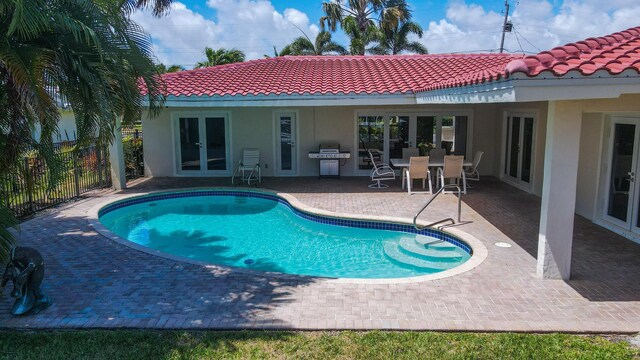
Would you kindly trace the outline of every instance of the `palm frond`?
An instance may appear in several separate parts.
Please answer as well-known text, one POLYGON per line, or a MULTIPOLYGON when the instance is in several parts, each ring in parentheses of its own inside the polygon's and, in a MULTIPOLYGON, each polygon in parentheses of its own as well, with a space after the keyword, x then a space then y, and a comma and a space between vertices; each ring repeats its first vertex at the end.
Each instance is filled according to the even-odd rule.
MULTIPOLYGON (((151 39, 126 13, 126 4, 109 0, 9 0, 0 2, 0 105, 3 109, 0 116, 0 176, 17 175, 28 151, 35 148, 38 158, 45 161, 50 171, 49 188, 54 186, 64 168, 54 149, 52 140, 60 115, 57 107, 56 96, 63 96, 73 109, 80 145, 96 141, 101 145, 112 140, 116 117, 122 118, 123 123, 132 123, 140 119, 144 108, 152 115, 157 113, 163 104, 164 85, 154 64, 151 39), (34 139, 33 131, 37 124, 41 130, 40 142, 34 139), (146 95, 141 94, 141 84, 146 89, 146 95)), ((0 204, 0 257, 13 242, 7 228, 14 224, 5 204, 0 204)))

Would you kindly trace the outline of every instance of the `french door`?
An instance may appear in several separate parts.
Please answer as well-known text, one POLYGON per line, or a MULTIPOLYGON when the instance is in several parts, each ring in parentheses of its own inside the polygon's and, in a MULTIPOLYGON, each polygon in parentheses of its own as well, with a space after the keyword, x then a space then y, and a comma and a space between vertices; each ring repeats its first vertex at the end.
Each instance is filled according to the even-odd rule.
POLYGON ((275 159, 274 159, 276 175, 286 176, 289 175, 297 175, 298 156, 296 144, 297 142, 297 114, 294 112, 276 112, 275 117, 275 159))
POLYGON ((511 113, 507 115, 504 128, 505 130, 505 136, 503 156, 503 166, 502 179, 524 189, 530 191, 532 190, 533 174, 533 155, 535 136, 535 117, 530 114, 521 114, 511 113))
POLYGON ((177 170, 177 174, 200 175, 226 175, 230 173, 229 141, 229 130, 228 117, 224 115, 215 115, 196 115, 178 116, 175 120, 177 170))
POLYGON ((640 187, 639 183, 636 179, 636 175, 639 168, 640 119, 628 118, 613 118, 611 135, 609 143, 607 182, 607 189, 605 200, 604 219, 629 231, 640 233, 640 213, 639 209, 640 187))
POLYGON ((428 114, 406 114, 389 112, 389 113, 358 115, 356 124, 357 128, 356 132, 359 149, 357 171, 364 175, 372 167, 370 159, 369 152, 374 156, 374 160, 388 163, 390 158, 403 158, 403 148, 416 147, 428 148, 428 146, 447 149, 447 154, 467 155, 468 119, 468 115, 428 114))

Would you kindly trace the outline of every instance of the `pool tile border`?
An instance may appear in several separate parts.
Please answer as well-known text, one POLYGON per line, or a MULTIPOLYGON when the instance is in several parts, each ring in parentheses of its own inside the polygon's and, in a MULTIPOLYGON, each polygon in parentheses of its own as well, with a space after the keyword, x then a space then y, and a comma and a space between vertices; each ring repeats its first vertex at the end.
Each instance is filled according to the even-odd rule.
POLYGON ((254 275, 264 275, 278 278, 293 279, 310 278, 332 282, 341 283, 376 284, 411 283, 440 279, 466 272, 476 267, 486 259, 488 252, 484 244, 470 234, 450 226, 446 231, 430 228, 420 230, 414 229, 413 224, 402 218, 362 216, 347 214, 336 213, 313 208, 302 203, 290 194, 263 189, 191 188, 147 193, 131 194, 117 197, 94 206, 87 214, 89 223, 98 233, 114 241, 137 250, 176 261, 185 262, 210 268, 223 269, 236 272, 254 275), (470 259, 455 268, 431 274, 405 278, 377 279, 332 278, 259 271, 222 265, 218 265, 166 253, 139 245, 122 238, 109 230, 100 223, 99 217, 113 211, 127 206, 149 202, 174 198, 183 198, 197 196, 236 196, 261 198, 276 201, 290 208, 296 215, 308 220, 326 224, 353 227, 397 231, 434 237, 460 247, 471 255, 470 259))

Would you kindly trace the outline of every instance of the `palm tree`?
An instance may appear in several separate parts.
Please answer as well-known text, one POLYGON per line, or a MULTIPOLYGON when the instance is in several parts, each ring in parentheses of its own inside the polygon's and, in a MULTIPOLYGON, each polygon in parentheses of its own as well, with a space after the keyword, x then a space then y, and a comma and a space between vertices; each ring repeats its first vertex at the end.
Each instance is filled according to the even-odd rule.
MULTIPOLYGON (((291 49, 290 45, 286 45, 288 46, 283 47, 281 51, 279 53, 277 50, 276 46, 273 46, 273 50, 274 52, 273 57, 277 57, 291 55, 291 49)), ((272 56, 265 54, 264 53, 264 58, 271 58, 272 56)))
POLYGON ((350 55, 365 55, 366 46, 373 42, 378 40, 380 36, 380 30, 375 26, 369 26, 365 32, 361 31, 355 18, 351 17, 347 17, 342 20, 342 29, 350 40, 349 51, 350 55))
POLYGON ((164 64, 160 63, 155 65, 156 69, 156 70, 159 74, 170 73, 186 70, 183 66, 179 65, 171 65, 167 66, 164 64))
POLYGON ((412 33, 421 38, 423 34, 423 31, 420 25, 414 22, 409 21, 405 22, 401 22, 394 28, 381 31, 380 34, 377 45, 367 50, 371 53, 378 55, 386 55, 390 54, 395 55, 406 51, 419 54, 427 54, 428 52, 427 47, 416 41, 408 41, 408 35, 412 33))
POLYGON ((289 46, 291 55, 324 55, 332 53, 337 54, 344 55, 348 54, 347 48, 333 41, 332 38, 331 33, 327 31, 321 31, 316 37, 313 43, 306 35, 296 38, 289 46))
POLYGON ((159 17, 168 14, 169 11, 174 0, 121 0, 121 4, 120 7, 128 14, 138 9, 151 9, 154 16, 159 17))
POLYGON ((195 68, 199 68, 208 67, 227 64, 239 62, 243 62, 245 59, 245 54, 241 51, 236 49, 232 49, 220 48, 215 50, 209 47, 205 47, 205 52, 206 60, 201 62, 196 63, 195 68))
POLYGON ((370 27, 377 26, 384 29, 389 29, 394 27, 400 22, 410 20, 411 16, 406 0, 337 0, 333 1, 323 2, 322 6, 325 16, 321 17, 320 22, 323 29, 328 26, 331 31, 335 31, 338 24, 343 22, 345 18, 352 17, 355 21, 359 30, 364 34, 370 27))
MULTIPOLYGON (((0 173, 2 177, 19 174, 25 154, 33 148, 50 167, 49 187, 53 187, 60 178, 63 168, 53 148, 52 135, 56 130, 60 116, 56 101, 57 96, 64 96, 74 111, 80 145, 89 143, 96 134, 100 145, 111 141, 117 117, 122 119, 122 124, 131 124, 140 119, 144 108, 148 108, 153 116, 157 114, 162 104, 162 84, 158 83, 149 36, 128 17, 117 2, 85 0, 4 0, 0 6, 0 108, 0 173), (34 141, 33 130, 35 125, 41 125, 40 142, 34 141), (141 94, 140 86, 144 86, 146 95, 141 94)), ((0 200, 0 262, 6 261, 13 239, 7 228, 17 224, 3 196, 0 200)))

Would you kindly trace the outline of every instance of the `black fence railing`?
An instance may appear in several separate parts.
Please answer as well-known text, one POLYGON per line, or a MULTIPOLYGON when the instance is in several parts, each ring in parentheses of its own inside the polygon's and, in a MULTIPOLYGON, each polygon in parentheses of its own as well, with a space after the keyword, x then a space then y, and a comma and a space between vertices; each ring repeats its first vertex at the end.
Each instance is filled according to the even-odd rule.
POLYGON ((133 180, 144 176, 144 167, 143 144, 142 131, 139 129, 122 129, 123 143, 123 148, 125 167, 125 172, 127 180, 133 180))
POLYGON ((123 139, 128 138, 142 139, 143 135, 142 129, 138 128, 122 128, 121 130, 123 139))
POLYGON ((58 155, 61 159, 62 168, 55 171, 61 177, 52 185, 52 172, 42 158, 35 156, 25 158, 20 166, 19 174, 0 174, 0 196, 18 218, 24 218, 39 211, 75 198, 89 191, 96 189, 110 187, 111 183, 110 169, 107 146, 91 146, 74 150, 73 144, 68 143, 57 146, 58 155))

